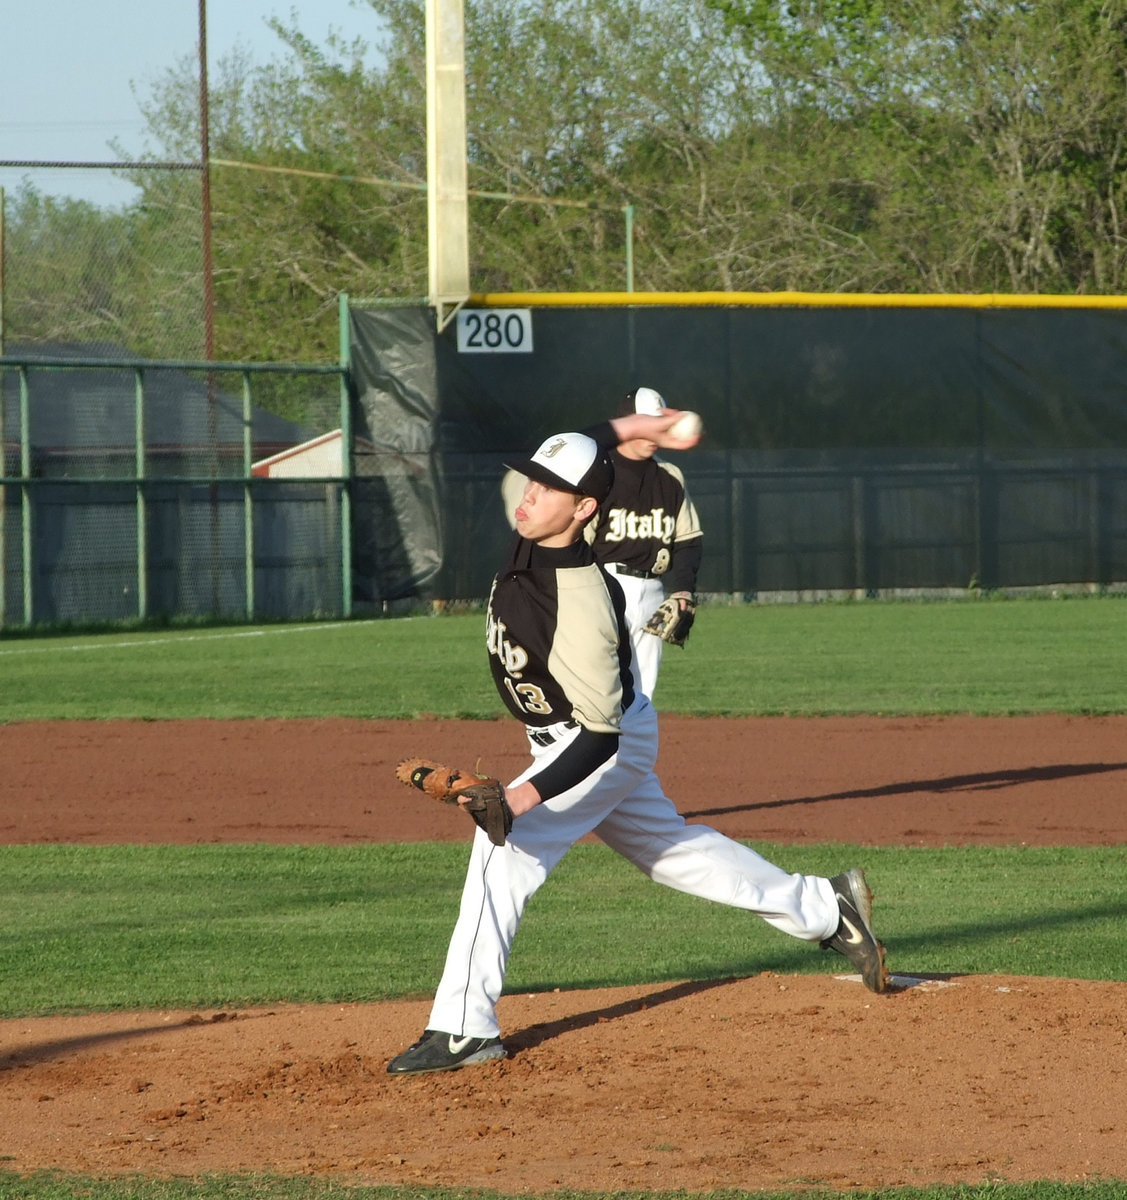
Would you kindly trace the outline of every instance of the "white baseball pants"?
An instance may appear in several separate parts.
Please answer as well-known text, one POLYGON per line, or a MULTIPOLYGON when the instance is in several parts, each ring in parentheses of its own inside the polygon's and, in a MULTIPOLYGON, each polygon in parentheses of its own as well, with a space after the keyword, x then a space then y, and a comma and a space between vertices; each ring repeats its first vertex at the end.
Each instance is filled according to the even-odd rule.
MULTIPOLYGON (((511 947, 527 902, 572 845, 591 831, 656 882, 696 896, 748 910, 789 935, 818 942, 836 933, 840 912, 830 882, 822 877, 788 874, 747 847, 704 825, 688 825, 665 794, 653 770, 658 746, 656 711, 640 696, 624 718, 618 753, 582 784, 547 801, 517 818, 506 846, 494 847, 482 830, 476 829, 460 909, 427 1027, 463 1036, 494 1037, 500 1033, 496 1012, 511 947)), ((554 727, 560 738, 546 748, 530 743, 535 763, 513 783, 521 782, 553 758, 578 731, 554 727)))
POLYGON ((664 645, 660 637, 644 632, 644 626, 665 599, 663 584, 659 578, 646 579, 619 573, 614 563, 607 563, 607 570, 614 574, 623 591, 625 602, 625 615, 632 645, 635 689, 651 699, 656 687, 664 645))

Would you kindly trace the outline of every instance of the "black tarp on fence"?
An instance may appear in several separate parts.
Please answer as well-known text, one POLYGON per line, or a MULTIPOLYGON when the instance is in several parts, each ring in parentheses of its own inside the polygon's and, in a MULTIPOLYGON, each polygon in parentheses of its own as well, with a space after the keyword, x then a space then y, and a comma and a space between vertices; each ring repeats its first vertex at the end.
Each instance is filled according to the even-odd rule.
POLYGON ((359 454, 356 471, 386 489, 374 534, 357 552, 357 579, 373 599, 416 595, 447 599, 483 597, 510 538, 498 495, 503 457, 530 449, 551 432, 584 427, 610 415, 626 390, 643 383, 661 390, 669 404, 703 413, 706 440, 691 454, 676 455, 705 526, 705 558, 698 584, 703 593, 860 592, 1085 584, 1107 586, 1127 580, 1127 309, 1091 307, 701 306, 672 302, 654 306, 533 306, 527 313, 531 350, 460 353, 455 323, 438 334, 429 308, 352 308, 350 324, 359 408, 356 433, 378 448, 366 469, 359 454))

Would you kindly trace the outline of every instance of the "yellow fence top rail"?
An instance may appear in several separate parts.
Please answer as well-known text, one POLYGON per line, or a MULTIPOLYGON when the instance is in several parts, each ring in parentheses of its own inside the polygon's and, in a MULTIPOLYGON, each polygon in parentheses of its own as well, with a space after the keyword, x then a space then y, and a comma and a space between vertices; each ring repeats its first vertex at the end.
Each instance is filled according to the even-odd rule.
POLYGON ((985 308, 1090 308, 1127 309, 1127 296, 1110 295, 1040 294, 819 293, 791 291, 765 292, 707 292, 525 292, 472 294, 467 301, 469 306, 501 308, 526 307, 615 307, 646 306, 719 307, 782 307, 985 308))

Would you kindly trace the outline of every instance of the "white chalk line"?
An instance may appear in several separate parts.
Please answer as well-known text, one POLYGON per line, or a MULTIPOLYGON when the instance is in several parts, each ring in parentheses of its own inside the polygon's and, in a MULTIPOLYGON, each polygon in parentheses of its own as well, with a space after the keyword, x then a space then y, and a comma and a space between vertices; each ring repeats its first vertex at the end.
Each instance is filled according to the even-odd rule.
POLYGON ((92 642, 87 644, 73 645, 58 644, 29 647, 0 648, 0 657, 20 655, 81 652, 200 641, 225 640, 317 631, 357 626, 359 622, 331 622, 309 625, 289 626, 267 629, 243 630, 209 634, 187 634, 175 636, 92 642))

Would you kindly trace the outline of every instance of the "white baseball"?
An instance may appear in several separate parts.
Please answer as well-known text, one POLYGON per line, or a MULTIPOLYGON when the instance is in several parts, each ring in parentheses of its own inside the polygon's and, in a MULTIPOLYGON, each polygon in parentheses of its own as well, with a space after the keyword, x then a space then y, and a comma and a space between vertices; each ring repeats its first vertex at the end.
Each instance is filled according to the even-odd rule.
POLYGON ((686 411, 670 426, 668 431, 670 435, 678 439, 687 439, 699 435, 704 427, 700 415, 691 411, 686 411))

